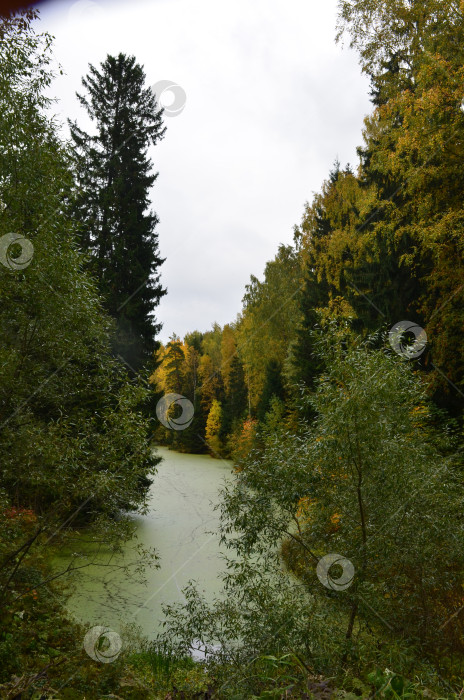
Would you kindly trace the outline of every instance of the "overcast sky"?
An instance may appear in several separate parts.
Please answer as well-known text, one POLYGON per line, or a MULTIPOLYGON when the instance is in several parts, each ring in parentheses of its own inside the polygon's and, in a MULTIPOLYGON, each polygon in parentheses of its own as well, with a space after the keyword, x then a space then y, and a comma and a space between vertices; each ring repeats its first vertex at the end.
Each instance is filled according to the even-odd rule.
MULTIPOLYGON (((58 0, 41 4, 41 27, 55 36, 54 54, 66 73, 55 80, 52 91, 59 101, 54 110, 61 121, 74 117, 85 128, 88 122, 74 95, 90 63, 97 65, 109 54, 133 53, 145 69, 148 86, 167 79, 179 85, 186 93, 185 108, 175 116, 166 116, 167 136, 149 152, 159 176, 152 192, 153 206, 159 217, 160 254, 167 259, 162 268, 162 282, 169 290, 159 306, 158 317, 163 323, 162 340, 166 342, 173 332, 183 337, 188 330, 207 330, 215 320, 222 325, 236 318, 250 273, 262 278, 265 263, 274 257, 279 243, 292 243, 293 226, 301 220, 304 204, 321 185, 337 156, 342 164, 357 165, 356 146, 360 144, 364 116, 370 111, 368 79, 361 75, 355 52, 334 43, 337 0, 158 0, 119 2, 80 0, 76 2, 58 0)), ((166 92, 162 98, 167 108, 174 94, 166 92)))

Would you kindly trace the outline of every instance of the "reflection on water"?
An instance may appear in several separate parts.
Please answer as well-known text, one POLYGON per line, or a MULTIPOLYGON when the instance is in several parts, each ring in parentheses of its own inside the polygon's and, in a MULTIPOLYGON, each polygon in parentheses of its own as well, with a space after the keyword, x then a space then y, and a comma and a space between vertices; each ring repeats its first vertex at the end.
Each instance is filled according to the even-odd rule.
MULTIPOLYGON (((225 480, 231 479, 231 463, 213 459, 208 456, 175 453, 163 448, 157 448, 163 458, 151 489, 150 510, 146 516, 133 515, 137 528, 138 541, 125 543, 123 559, 116 558, 103 548, 92 545, 92 565, 83 569, 68 605, 69 610, 86 625, 105 625, 120 631, 122 623, 135 622, 150 639, 161 629, 162 604, 184 601, 181 590, 190 579, 197 580, 209 599, 219 592, 221 585, 217 574, 225 568, 220 555, 218 537, 209 533, 217 531, 219 512, 212 509, 218 501, 218 493, 225 480), (160 557, 160 569, 151 568, 145 572, 147 583, 142 585, 135 576, 130 579, 112 565, 136 559, 135 548, 138 542, 147 547, 155 547, 160 557)), ((56 562, 61 568, 65 568, 69 559, 63 554, 56 562)))

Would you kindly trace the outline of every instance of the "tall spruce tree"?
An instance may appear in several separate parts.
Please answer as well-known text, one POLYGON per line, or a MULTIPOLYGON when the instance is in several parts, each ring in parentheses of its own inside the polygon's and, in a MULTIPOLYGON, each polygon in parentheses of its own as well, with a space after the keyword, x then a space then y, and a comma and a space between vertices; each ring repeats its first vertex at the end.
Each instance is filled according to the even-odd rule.
POLYGON ((299 247, 305 237, 311 242, 304 251, 303 284, 297 297, 300 319, 295 331, 291 357, 292 363, 292 379, 298 383, 303 383, 310 388, 314 388, 314 380, 323 370, 321 359, 315 351, 313 331, 319 320, 318 309, 328 305, 333 288, 327 279, 326 271, 317 269, 320 253, 324 246, 324 241, 332 235, 334 227, 327 209, 327 198, 335 190, 337 182, 340 176, 340 164, 337 159, 330 173, 322 195, 317 195, 312 206, 308 206, 300 227, 295 227, 295 239, 299 247))
POLYGON ((135 57, 120 53, 117 57, 108 55, 99 70, 91 65, 82 83, 88 94, 76 95, 96 127, 95 135, 89 135, 74 122, 70 126, 74 147, 78 185, 75 205, 81 231, 80 238, 83 249, 89 253, 89 267, 98 281, 107 309, 117 322, 117 331, 114 347, 115 353, 121 355, 127 364, 137 371, 153 354, 156 344, 155 338, 161 327, 153 313, 165 291, 160 284, 159 267, 165 261, 159 257, 158 234, 154 231, 159 218, 149 208, 149 192, 159 173, 152 173, 152 164, 147 154, 148 148, 163 138, 162 109, 158 109, 152 89, 144 87, 145 74, 142 66, 136 63, 135 57))
POLYGON ((235 423, 239 420, 245 417, 247 409, 247 389, 243 365, 236 353, 230 362, 230 368, 228 376, 228 389, 225 393, 225 398, 223 406, 220 437, 223 442, 226 442, 227 437, 233 429, 235 423))
POLYGON ((271 406, 271 401, 274 396, 284 402, 285 396, 285 392, 282 375, 282 368, 279 362, 272 358, 266 365, 266 378, 264 386, 257 409, 257 416, 259 421, 264 421, 267 412, 271 406))

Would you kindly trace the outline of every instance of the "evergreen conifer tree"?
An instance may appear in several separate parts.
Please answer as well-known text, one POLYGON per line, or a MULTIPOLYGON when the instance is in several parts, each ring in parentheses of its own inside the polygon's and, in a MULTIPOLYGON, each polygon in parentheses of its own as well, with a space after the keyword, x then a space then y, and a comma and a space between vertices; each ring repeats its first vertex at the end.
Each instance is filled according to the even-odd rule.
POLYGON ((225 443, 227 436, 231 433, 234 423, 239 419, 244 419, 247 408, 247 390, 242 362, 235 353, 230 363, 229 378, 229 388, 225 396, 222 413, 222 418, 220 436, 221 440, 225 443))
POLYGON ((145 73, 134 57, 120 53, 117 57, 108 55, 99 70, 91 65, 87 76, 81 80, 88 94, 76 96, 96 126, 96 133, 90 136, 75 123, 70 123, 75 155, 78 185, 75 208, 81 231, 80 236, 81 245, 89 255, 89 267, 96 278, 107 309, 118 323, 114 351, 122 356, 126 363, 137 371, 152 356, 156 346, 155 337, 161 327, 154 317, 154 311, 165 291, 160 284, 159 267, 163 262, 158 253, 158 235, 154 231, 159 218, 149 209, 149 192, 157 178, 157 173, 152 173, 147 150, 164 136, 165 130, 162 124, 162 109, 158 110, 152 89, 144 87, 145 73))
POLYGON ((267 412, 270 407, 272 398, 275 397, 281 400, 285 399, 285 393, 282 376, 282 368, 279 362, 275 359, 271 359, 266 366, 266 380, 257 410, 257 416, 259 421, 263 421, 267 412))

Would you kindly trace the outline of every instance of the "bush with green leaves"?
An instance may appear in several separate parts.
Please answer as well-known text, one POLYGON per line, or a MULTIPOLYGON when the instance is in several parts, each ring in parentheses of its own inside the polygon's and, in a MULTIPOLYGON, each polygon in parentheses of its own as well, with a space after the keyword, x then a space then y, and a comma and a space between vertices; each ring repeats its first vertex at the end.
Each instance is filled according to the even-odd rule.
POLYGON ((315 343, 327 369, 313 394, 304 395, 301 402, 310 402, 316 417, 310 426, 302 422, 298 435, 272 421, 273 430, 264 431, 264 445, 250 454, 222 496, 222 540, 235 551, 224 579, 225 595, 209 607, 193 583, 185 592, 188 603, 182 608, 170 606, 167 636, 185 651, 195 638, 210 647, 212 663, 231 663, 243 679, 248 662, 258 654, 297 653, 314 672, 337 674, 348 667, 361 672, 377 664, 433 686, 444 675, 449 682, 459 684, 461 668, 446 674, 440 660, 447 656, 458 660, 462 652, 462 619, 455 614, 463 602, 464 533, 462 515, 462 472, 452 436, 445 424, 438 430, 420 378, 415 375, 413 366, 386 349, 373 349, 341 328, 320 333, 315 343), (323 556, 336 554, 340 565, 324 566, 323 556), (212 643, 221 645, 215 653, 212 643))
POLYGON ((50 82, 48 40, 37 37, 28 21, 23 17, 4 21, 0 29, 1 45, 7 47, 4 60, 10 81, 0 83, 0 200, 2 211, 0 222, 0 247, 4 242, 3 236, 13 231, 33 245, 33 257, 25 269, 15 267, 14 244, 9 248, 11 267, 0 263, 0 329, 2 340, 0 348, 0 406, 2 482, 14 501, 33 507, 39 512, 50 505, 60 503, 60 510, 69 509, 90 497, 89 508, 97 511, 114 512, 123 505, 134 508, 143 498, 141 483, 155 463, 147 443, 148 425, 141 419, 139 407, 148 394, 147 389, 129 383, 126 373, 110 354, 112 322, 102 310, 93 280, 82 269, 82 259, 76 247, 74 226, 65 204, 73 186, 66 149, 56 136, 56 125, 44 115, 47 104, 41 94, 50 82))
MULTIPOLYGON (((133 528, 121 512, 144 507, 151 475, 158 461, 149 444, 150 426, 140 410, 150 393, 141 383, 130 382, 126 372, 111 356, 112 321, 103 310, 93 280, 83 269, 83 258, 76 245, 75 226, 68 209, 74 185, 67 146, 58 137, 56 124, 46 111, 50 104, 43 94, 52 81, 50 36, 37 34, 33 25, 38 13, 32 10, 0 19, 0 50, 2 57, 0 84, 0 567, 0 656, 6 640, 11 647, 11 669, 20 655, 21 626, 29 623, 15 616, 29 600, 29 589, 36 589, 38 598, 48 595, 48 579, 53 577, 43 560, 51 554, 51 547, 64 544, 72 525, 90 523, 89 539, 117 549, 133 528), (12 619, 17 633, 10 640, 12 619)), ((2 658, 1 671, 7 674, 10 663, 2 658)))

